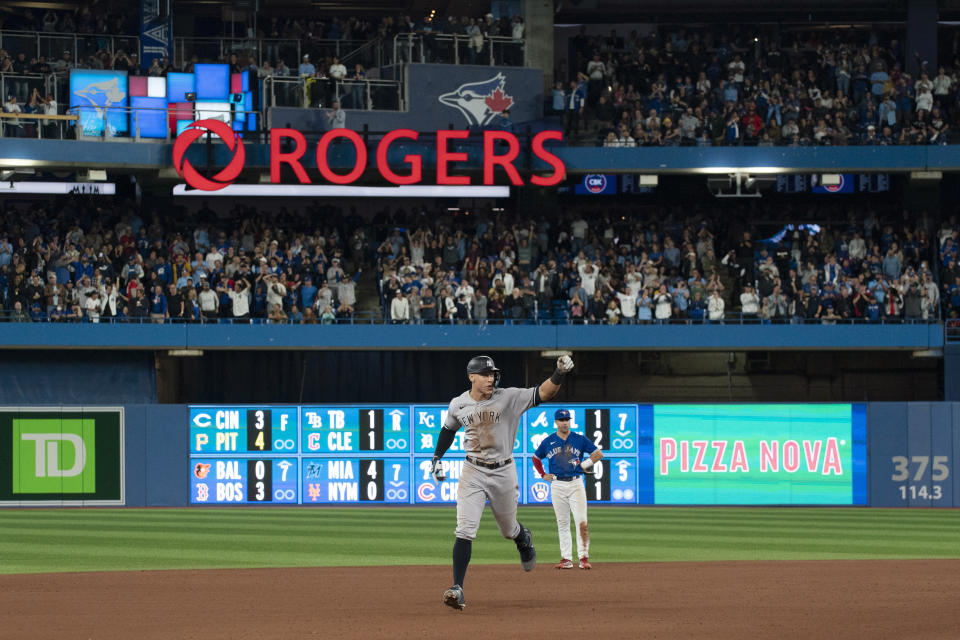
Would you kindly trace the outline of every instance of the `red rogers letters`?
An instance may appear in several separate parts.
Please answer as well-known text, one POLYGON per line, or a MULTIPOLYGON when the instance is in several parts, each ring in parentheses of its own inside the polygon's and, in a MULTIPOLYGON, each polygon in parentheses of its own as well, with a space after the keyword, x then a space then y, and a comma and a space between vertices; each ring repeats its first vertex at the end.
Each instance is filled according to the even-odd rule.
MULTIPOLYGON (((316 166, 324 181, 338 185, 352 184, 362 176, 368 166, 368 148, 360 134, 349 129, 334 129, 324 133, 315 147, 316 166), (355 148, 354 166, 345 173, 334 172, 326 159, 330 144, 343 138, 355 148)), ((280 183, 282 165, 289 165, 300 184, 311 184, 311 179, 303 165, 303 158, 309 149, 303 132, 289 128, 275 128, 270 130, 270 183, 280 183), (283 145, 292 140, 292 150, 284 151, 283 145)), ((520 152, 520 142, 514 134, 499 130, 483 131, 482 185, 493 185, 495 167, 501 167, 512 185, 523 186, 524 182, 514 163, 520 152)), ((387 162, 390 145, 398 141, 418 141, 420 133, 407 129, 397 129, 384 135, 376 145, 375 164, 380 175, 391 184, 406 185, 421 183, 423 170, 423 157, 418 154, 406 154, 403 159, 409 170, 397 174, 387 162)), ((196 175, 196 170, 184 171, 186 147, 198 137, 196 129, 210 131, 219 137, 235 135, 218 121, 201 120, 194 123, 180 135, 174 145, 174 167, 191 187, 206 190, 215 190, 228 186, 236 174, 225 176, 222 172, 212 181, 196 175)), ((468 139, 471 132, 464 130, 438 130, 436 134, 436 185, 471 185, 471 176, 449 174, 452 163, 468 161, 468 153, 451 149, 451 142, 468 139)), ((534 174, 528 180, 535 186, 554 186, 565 178, 565 166, 559 158, 545 148, 545 142, 562 139, 561 131, 543 131, 534 135, 531 142, 531 153, 552 168, 552 173, 543 176, 534 174)), ((242 142, 234 136, 234 140, 224 140, 237 158, 242 142)))

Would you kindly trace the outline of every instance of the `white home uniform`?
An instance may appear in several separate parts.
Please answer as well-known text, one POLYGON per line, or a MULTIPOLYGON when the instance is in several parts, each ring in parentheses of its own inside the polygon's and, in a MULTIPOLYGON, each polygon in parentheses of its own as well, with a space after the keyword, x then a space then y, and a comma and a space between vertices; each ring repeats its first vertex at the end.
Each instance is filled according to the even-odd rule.
POLYGON ((578 558, 583 559, 589 557, 589 533, 587 525, 587 499, 583 479, 583 470, 579 464, 598 448, 587 438, 580 434, 571 431, 565 439, 554 433, 546 437, 538 447, 535 453, 536 459, 548 461, 547 473, 555 475, 555 480, 551 484, 551 499, 557 520, 561 559, 572 560, 570 525, 570 515, 573 515, 576 531, 578 558))
POLYGON ((512 457, 520 419, 524 412, 538 403, 539 387, 495 389, 489 400, 475 401, 467 391, 451 401, 443 428, 453 431, 463 428, 466 459, 458 486, 456 537, 472 541, 476 536, 485 503, 489 498, 490 506, 502 535, 507 538, 515 538, 521 531, 516 517, 519 492, 516 464, 512 457))

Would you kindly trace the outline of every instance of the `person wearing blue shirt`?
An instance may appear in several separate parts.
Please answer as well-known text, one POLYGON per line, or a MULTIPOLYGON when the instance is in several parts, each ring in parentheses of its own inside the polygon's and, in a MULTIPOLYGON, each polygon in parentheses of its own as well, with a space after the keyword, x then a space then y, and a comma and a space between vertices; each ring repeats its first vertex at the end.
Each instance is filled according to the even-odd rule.
POLYGON ((706 303, 702 298, 701 293, 698 291, 694 293, 693 299, 690 300, 688 308, 688 317, 695 322, 702 322, 705 315, 706 303))
POLYGON ((869 323, 879 323, 881 314, 881 307, 877 300, 874 297, 870 296, 867 301, 865 309, 865 315, 869 323))
POLYGON ((163 255, 158 255, 157 262, 153 268, 155 279, 163 283, 164 286, 173 283, 173 270, 169 264, 167 264, 163 255))
POLYGON ((0 238, 0 267, 9 266, 12 260, 13 250, 12 244, 8 240, 6 236, 0 238))
POLYGON ((304 283, 300 288, 300 294, 301 302, 300 307, 304 309, 311 308, 316 298, 318 290, 314 285, 312 280, 312 276, 308 275, 304 277, 304 283))
POLYGON ((585 84, 575 81, 571 81, 570 88, 564 95, 564 129, 565 135, 575 134, 579 134, 581 116, 583 115, 586 95, 586 88, 585 84))
POLYGON ((539 445, 532 460, 534 466, 542 478, 551 484, 551 499, 557 520, 559 540, 561 551, 561 561, 556 565, 557 569, 573 569, 570 529, 570 516, 572 512, 576 527, 577 549, 580 569, 592 569, 589 559, 589 533, 587 521, 587 501, 585 488, 582 478, 584 473, 591 473, 592 466, 603 458, 603 454, 591 440, 576 432, 571 432, 571 414, 569 410, 560 409, 555 412, 554 421, 556 432, 547 436, 539 445), (542 460, 548 460, 549 472, 545 472, 542 460))
POLYGON ((552 109, 554 113, 559 114, 564 111, 564 95, 565 95, 562 82, 557 82, 555 87, 552 91, 552 109))
POLYGON ((154 292, 149 301, 150 307, 150 316, 153 323, 163 323, 167 315, 167 302, 166 297, 163 293, 163 287, 159 284, 154 285, 154 292))

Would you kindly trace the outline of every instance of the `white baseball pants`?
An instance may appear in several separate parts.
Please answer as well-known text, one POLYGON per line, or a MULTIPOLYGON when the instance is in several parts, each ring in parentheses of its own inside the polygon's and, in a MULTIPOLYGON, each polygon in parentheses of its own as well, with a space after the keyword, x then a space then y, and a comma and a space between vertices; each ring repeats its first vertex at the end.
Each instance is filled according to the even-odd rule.
POLYGON ((557 520, 559 541, 562 558, 574 561, 589 556, 589 534, 587 522, 587 498, 582 476, 572 481, 564 481, 554 480, 551 484, 551 499, 557 520), (576 528, 576 533, 578 556, 572 556, 570 526, 570 518, 571 512, 576 528))

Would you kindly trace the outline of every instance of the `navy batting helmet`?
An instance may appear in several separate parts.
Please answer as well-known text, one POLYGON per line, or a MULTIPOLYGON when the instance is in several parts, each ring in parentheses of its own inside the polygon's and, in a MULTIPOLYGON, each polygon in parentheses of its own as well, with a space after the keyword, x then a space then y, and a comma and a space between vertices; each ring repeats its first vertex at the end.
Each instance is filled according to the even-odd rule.
POLYGON ((496 366, 492 358, 488 356, 474 356, 467 364, 467 374, 480 373, 490 371, 494 371, 494 387, 499 386, 501 376, 501 372, 496 366))

